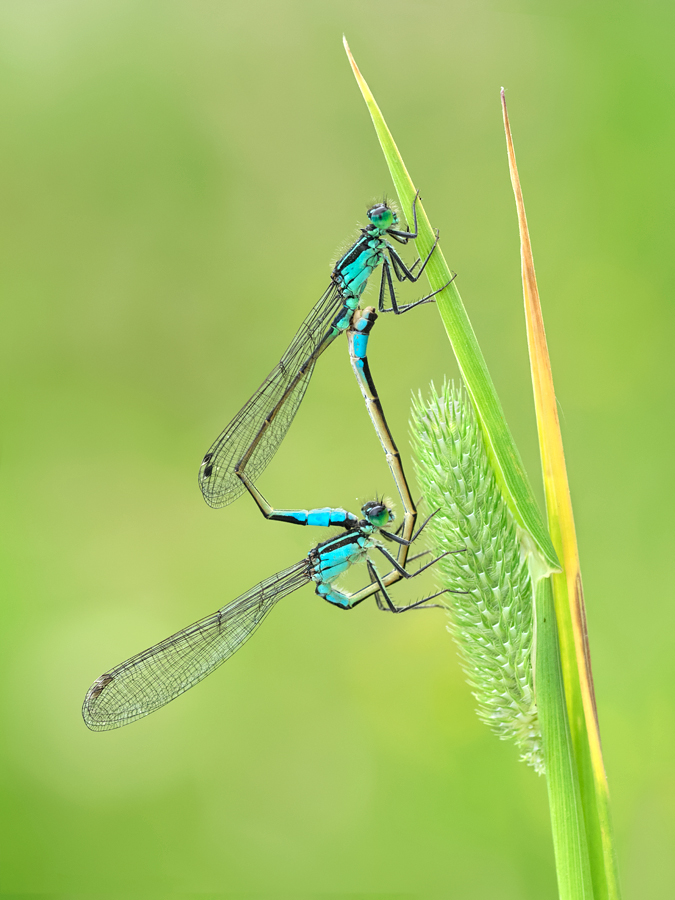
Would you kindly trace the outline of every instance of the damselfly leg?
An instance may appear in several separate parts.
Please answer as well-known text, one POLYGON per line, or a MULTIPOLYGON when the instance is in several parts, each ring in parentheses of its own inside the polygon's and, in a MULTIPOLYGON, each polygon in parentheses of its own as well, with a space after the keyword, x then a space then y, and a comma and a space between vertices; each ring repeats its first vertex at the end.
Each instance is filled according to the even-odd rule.
POLYGON ((378 608, 382 611, 396 613, 400 613, 416 609, 424 609, 443 608, 443 604, 431 604, 428 602, 434 599, 449 591, 444 589, 412 603, 404 606, 398 607, 394 604, 373 563, 368 559, 367 566, 371 579, 371 583, 376 584, 379 589, 374 595, 378 608), (385 598, 383 603, 380 594, 385 598))

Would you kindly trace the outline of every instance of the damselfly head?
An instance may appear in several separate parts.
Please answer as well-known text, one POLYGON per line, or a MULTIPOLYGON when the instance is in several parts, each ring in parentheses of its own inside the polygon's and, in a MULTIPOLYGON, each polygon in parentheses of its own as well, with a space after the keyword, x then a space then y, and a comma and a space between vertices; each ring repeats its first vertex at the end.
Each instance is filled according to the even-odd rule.
POLYGON ((367 213, 369 221, 381 231, 386 231, 387 229, 396 225, 398 221, 396 213, 387 205, 386 200, 370 208, 367 213))
POLYGON ((395 518, 391 505, 387 505, 386 501, 375 500, 369 501, 362 506, 362 512, 369 523, 378 528, 384 527, 395 518))

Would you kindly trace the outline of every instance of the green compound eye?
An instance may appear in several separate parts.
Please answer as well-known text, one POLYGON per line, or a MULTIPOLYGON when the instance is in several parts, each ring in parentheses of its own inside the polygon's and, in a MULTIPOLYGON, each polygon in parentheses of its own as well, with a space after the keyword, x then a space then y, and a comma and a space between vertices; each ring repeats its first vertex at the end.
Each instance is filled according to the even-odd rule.
POLYGON ((377 501, 370 501, 361 508, 364 515, 371 524, 379 528, 383 527, 395 518, 393 512, 386 504, 377 501))
POLYGON ((397 219, 393 211, 388 207, 386 203, 381 203, 369 209, 367 215, 372 224, 376 225, 379 229, 384 230, 396 224, 397 219))

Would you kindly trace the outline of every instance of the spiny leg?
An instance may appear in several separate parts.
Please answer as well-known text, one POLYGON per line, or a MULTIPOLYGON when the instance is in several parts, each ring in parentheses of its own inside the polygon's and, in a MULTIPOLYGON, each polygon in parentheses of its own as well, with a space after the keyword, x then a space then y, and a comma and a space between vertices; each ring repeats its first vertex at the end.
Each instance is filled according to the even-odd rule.
MULTIPOLYGON (((395 533, 390 533, 383 529, 380 530, 380 536, 387 540, 394 542, 398 544, 403 544, 409 546, 417 539, 429 521, 439 510, 437 510, 428 516, 412 537, 410 541, 406 541, 399 536, 402 529, 402 525, 397 529, 395 533)), ((407 556, 407 562, 411 562, 433 552, 428 549, 413 556, 407 556)), ((451 554, 455 554, 465 552, 467 548, 463 548, 458 550, 449 551, 444 555, 451 554)), ((420 497, 418 504, 422 502, 420 497)))
MULTIPOLYGON (((386 588, 402 578, 412 578, 428 568, 451 551, 449 551, 413 573, 406 572, 393 557, 385 553, 390 562, 394 565, 394 570, 382 578, 369 558, 365 559, 371 577, 368 585, 357 592, 347 593, 331 588, 327 591, 322 591, 317 587, 317 593, 344 609, 352 609, 369 597, 382 592, 387 603, 387 607, 382 607, 380 598, 376 596, 376 601, 379 607, 398 612, 406 609, 419 607, 444 593, 468 594, 470 592, 450 589, 443 589, 418 601, 404 608, 397 609, 386 592, 386 588), (333 598, 327 595, 332 594, 333 598), (336 595, 339 599, 335 599, 336 595)), ((378 549, 382 549, 378 544, 378 549)))
POLYGON ((415 274, 413 270, 419 262, 421 257, 409 268, 392 245, 387 245, 387 251, 394 266, 396 277, 399 282, 408 281, 413 283, 419 280, 434 252, 439 241, 439 232, 437 230, 435 240, 419 271, 415 274))
MULTIPOLYGON (((410 572, 399 564, 395 557, 383 546, 378 544, 377 548, 394 567, 400 574, 402 578, 409 579, 413 578, 420 574, 443 558, 449 555, 460 552, 465 552, 465 550, 453 551, 446 551, 413 572, 410 572)), ((462 594, 467 592, 458 592, 462 594)))
POLYGON ((407 560, 407 564, 418 559, 426 555, 428 555, 433 551, 429 550, 425 550, 413 556, 409 556, 407 560))
POLYGON ((416 210, 416 203, 420 195, 420 191, 418 189, 413 200, 412 208, 414 228, 414 232, 410 232, 407 222, 405 231, 397 229, 388 229, 387 233, 394 237, 399 243, 407 244, 409 239, 416 239, 418 235, 417 217, 416 210))
POLYGON ((376 603, 380 610, 395 613, 400 613, 414 609, 422 609, 443 608, 442 604, 437 604, 425 605, 431 600, 448 591, 443 590, 408 605, 401 607, 397 607, 393 602, 375 567, 369 559, 367 564, 372 583, 376 583, 380 589, 375 594, 376 603), (381 603, 380 592, 384 598, 385 603, 381 603))
MULTIPOLYGON (((402 312, 422 303, 428 302, 438 291, 410 304, 400 307, 397 302, 391 274, 389 261, 385 258, 383 262, 383 269, 380 286, 378 306, 379 310, 383 312, 389 311, 402 312), (384 305, 384 294, 388 288, 392 305, 390 309, 386 309, 384 305)), ((437 245, 439 237, 437 232, 435 242, 417 273, 413 272, 421 261, 420 256, 409 269, 400 256, 391 245, 387 245, 388 250, 396 277, 399 282, 409 281, 413 283, 419 280, 437 245)))
MULTIPOLYGON (((418 306, 432 301, 434 297, 445 289, 454 280, 455 276, 439 289, 417 300, 407 304, 399 305, 397 300, 390 269, 391 269, 389 262, 385 259, 383 262, 383 268, 378 307, 379 311, 383 313, 393 312, 396 316, 402 314, 418 306), (391 305, 389 308, 385 307, 384 302, 385 290, 389 293, 391 305)), ((417 281, 416 277, 409 280, 417 281)))
MULTIPOLYGON (((440 510, 439 508, 431 513, 413 535, 407 543, 409 545, 416 541, 428 523, 440 510)), ((401 544, 406 543, 405 539, 401 538, 399 534, 399 528, 395 533, 387 532, 386 530, 382 529, 380 533, 386 539, 401 544)), ((450 551, 454 553, 461 552, 465 552, 465 550, 450 551)))

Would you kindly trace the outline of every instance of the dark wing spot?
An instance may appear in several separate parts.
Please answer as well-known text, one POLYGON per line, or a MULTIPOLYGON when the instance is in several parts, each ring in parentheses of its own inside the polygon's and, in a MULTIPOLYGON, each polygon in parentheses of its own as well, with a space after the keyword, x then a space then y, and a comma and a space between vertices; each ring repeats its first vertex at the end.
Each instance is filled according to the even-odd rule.
POLYGON ((203 474, 203 478, 209 478, 213 471, 213 466, 207 465, 212 460, 213 454, 209 452, 204 457, 202 463, 203 468, 204 466, 203 474))
POLYGON ((113 677, 109 674, 106 673, 99 678, 91 690, 90 697, 91 700, 96 700, 106 686, 113 681, 113 677))

